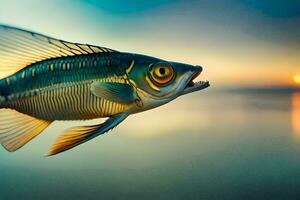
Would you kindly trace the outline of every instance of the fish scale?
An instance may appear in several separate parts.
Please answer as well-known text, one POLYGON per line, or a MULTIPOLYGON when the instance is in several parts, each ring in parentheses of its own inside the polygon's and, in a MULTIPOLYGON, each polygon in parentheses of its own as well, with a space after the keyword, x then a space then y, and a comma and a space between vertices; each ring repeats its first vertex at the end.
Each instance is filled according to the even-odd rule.
MULTIPOLYGON (((13 108, 19 111, 42 119, 53 120, 65 120, 88 119, 110 116, 123 111, 128 106, 112 102, 108 102, 105 99, 97 97, 91 93, 90 86, 93 81, 104 82, 124 82, 123 76, 117 76, 112 68, 112 62, 110 60, 120 55, 104 55, 94 54, 92 55, 85 55, 68 58, 51 59, 34 64, 10 76, 5 79, 1 80, 0 85, 5 87, 6 97, 10 100, 2 103, 2 107, 13 108), (51 64, 54 67, 51 69, 51 64)), ((124 64, 124 69, 127 67, 124 64)), ((120 65, 116 67, 121 68, 120 65)))
POLYGON ((117 74, 122 76, 125 72, 126 67, 130 64, 130 56, 126 55, 112 54, 113 55, 97 54, 92 54, 90 55, 82 55, 71 57, 59 58, 42 61, 31 65, 4 79, 0 80, 0 90, 2 95, 6 96, 10 94, 21 92, 38 88, 46 87, 50 85, 68 82, 76 82, 80 81, 104 78, 112 77, 117 74), (122 59, 123 63, 117 62, 114 60, 118 60, 122 59), (69 65, 69 69, 62 67, 66 65, 69 65))

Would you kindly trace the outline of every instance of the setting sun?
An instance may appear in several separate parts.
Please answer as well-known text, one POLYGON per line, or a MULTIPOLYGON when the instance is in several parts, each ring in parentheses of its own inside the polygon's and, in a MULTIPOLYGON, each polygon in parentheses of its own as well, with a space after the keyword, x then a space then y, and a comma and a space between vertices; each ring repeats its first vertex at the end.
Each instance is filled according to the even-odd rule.
POLYGON ((294 75, 293 79, 295 84, 300 85, 300 75, 294 75))

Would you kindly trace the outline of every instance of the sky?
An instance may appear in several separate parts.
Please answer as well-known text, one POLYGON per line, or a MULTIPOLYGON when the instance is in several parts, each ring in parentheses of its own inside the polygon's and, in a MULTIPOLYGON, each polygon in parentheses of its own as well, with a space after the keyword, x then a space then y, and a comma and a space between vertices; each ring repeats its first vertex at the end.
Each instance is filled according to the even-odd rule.
POLYGON ((83 42, 111 48, 121 51, 139 53, 153 56, 168 60, 200 65, 204 68, 201 79, 210 79, 211 84, 219 87, 226 86, 263 86, 294 85, 295 75, 300 74, 300 0, 218 0, 213 1, 209 0, 118 0, 56 0, 48 1, 28 0, 19 1, 15 0, 0 0, 0 23, 27 29, 62 39, 74 42, 83 42))

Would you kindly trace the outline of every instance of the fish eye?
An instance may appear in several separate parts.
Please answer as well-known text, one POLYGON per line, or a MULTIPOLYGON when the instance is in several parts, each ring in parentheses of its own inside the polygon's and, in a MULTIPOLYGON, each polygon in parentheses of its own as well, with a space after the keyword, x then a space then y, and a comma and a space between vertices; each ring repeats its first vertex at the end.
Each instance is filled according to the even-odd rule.
POLYGON ((172 81, 175 75, 173 68, 169 65, 164 63, 165 64, 159 64, 155 66, 151 65, 149 68, 150 76, 153 82, 158 85, 165 85, 172 81))

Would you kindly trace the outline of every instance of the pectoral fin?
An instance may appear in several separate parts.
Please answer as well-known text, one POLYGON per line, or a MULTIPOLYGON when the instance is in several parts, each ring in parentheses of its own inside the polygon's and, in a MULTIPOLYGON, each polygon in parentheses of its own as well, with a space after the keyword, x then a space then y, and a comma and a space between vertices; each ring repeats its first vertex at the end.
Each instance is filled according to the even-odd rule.
POLYGON ((91 86, 91 92, 96 96, 107 99, 107 100, 125 104, 129 104, 135 101, 137 98, 136 94, 132 86, 128 84, 122 83, 101 82, 100 82, 94 82, 91 86))
POLYGON ((125 119, 129 115, 126 113, 123 113, 116 115, 108 119, 103 123, 98 125, 89 126, 75 127, 68 130, 60 136, 52 146, 48 155, 49 156, 50 156, 63 152, 83 143, 112 129, 115 127, 125 119))

